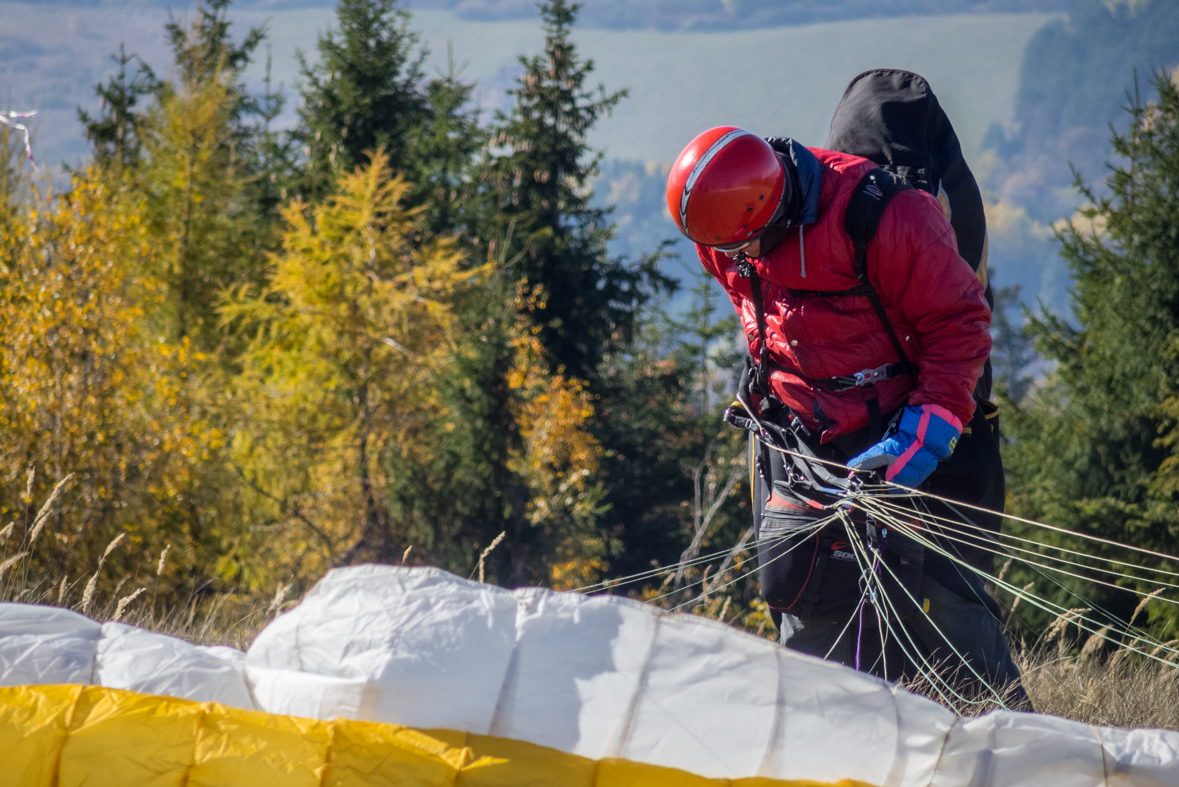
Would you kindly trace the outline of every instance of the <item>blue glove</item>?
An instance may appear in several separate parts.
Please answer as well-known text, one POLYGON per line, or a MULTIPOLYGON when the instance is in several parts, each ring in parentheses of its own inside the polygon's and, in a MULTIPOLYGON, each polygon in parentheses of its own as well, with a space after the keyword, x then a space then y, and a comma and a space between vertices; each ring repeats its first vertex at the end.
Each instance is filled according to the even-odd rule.
POLYGON ((876 470, 887 468, 884 475, 885 480, 904 487, 916 488, 931 475, 939 461, 948 458, 954 449, 961 434, 962 425, 958 418, 940 405, 927 404, 922 406, 910 406, 905 408, 897 425, 888 437, 853 459, 848 465, 855 470, 876 470))

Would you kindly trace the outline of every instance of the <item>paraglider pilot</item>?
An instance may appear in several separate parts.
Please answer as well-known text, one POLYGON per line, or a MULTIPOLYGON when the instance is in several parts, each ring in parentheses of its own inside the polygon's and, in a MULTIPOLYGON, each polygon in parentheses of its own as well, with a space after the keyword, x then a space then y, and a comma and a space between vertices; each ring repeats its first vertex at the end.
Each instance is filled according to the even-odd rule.
POLYGON ((959 252, 960 235, 972 243, 986 235, 957 225, 982 221, 981 201, 946 118, 922 79, 906 72, 878 71, 860 75, 845 95, 840 111, 855 114, 855 133, 838 135, 839 111, 831 133, 848 147, 866 146, 864 128, 892 126, 877 138, 896 139, 898 124, 917 128, 911 150, 927 151, 926 168, 877 167, 897 162, 892 150, 871 150, 874 160, 730 127, 712 128, 693 139, 676 160, 667 183, 668 206, 680 230, 696 244, 701 263, 729 293, 744 328, 750 354, 731 422, 752 428, 753 495, 761 587, 785 647, 864 669, 891 680, 931 677, 978 696, 995 690, 1009 707, 1029 707, 1002 631, 999 610, 978 575, 991 569, 990 539, 1000 524, 1004 492, 995 410, 979 389, 992 344, 985 278, 959 252), (888 528, 866 515, 832 518, 841 494, 858 479, 874 478, 882 500, 914 529, 888 528), (950 222, 946 182, 967 179, 978 204, 961 199, 963 215, 950 222))

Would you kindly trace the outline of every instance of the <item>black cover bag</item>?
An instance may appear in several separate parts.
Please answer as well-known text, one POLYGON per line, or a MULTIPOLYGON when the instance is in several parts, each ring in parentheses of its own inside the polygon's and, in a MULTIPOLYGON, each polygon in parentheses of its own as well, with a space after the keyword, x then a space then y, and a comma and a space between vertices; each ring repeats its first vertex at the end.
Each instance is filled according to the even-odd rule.
MULTIPOLYGON (((824 148, 867 158, 883 169, 902 177, 911 185, 937 197, 945 209, 956 236, 960 254, 976 272, 984 285, 988 304, 993 308, 994 299, 987 275, 987 237, 984 207, 979 187, 962 154, 960 143, 948 118, 926 80, 915 73, 896 69, 874 69, 860 74, 850 82, 835 112, 824 148)), ((980 400, 990 399, 992 373, 989 359, 975 391, 980 400)))

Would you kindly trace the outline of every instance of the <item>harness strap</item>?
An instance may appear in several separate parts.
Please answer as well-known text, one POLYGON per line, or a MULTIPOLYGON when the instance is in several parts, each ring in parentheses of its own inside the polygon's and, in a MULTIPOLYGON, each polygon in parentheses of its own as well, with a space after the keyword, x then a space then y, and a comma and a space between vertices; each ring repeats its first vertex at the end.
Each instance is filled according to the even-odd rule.
MULTIPOLYGON (((793 422, 788 427, 767 420, 762 423, 768 433, 765 437, 777 443, 779 447, 788 449, 792 453, 785 455, 784 459, 791 464, 801 479, 814 490, 828 494, 837 494, 851 488, 851 480, 837 475, 828 469, 806 442, 799 436, 798 431, 803 428, 800 422, 793 422)), ((733 422, 726 411, 726 420, 733 422)))
POLYGON ((855 248, 857 267, 857 274, 867 289, 863 294, 866 296, 884 327, 901 363, 910 363, 902 345, 888 317, 879 295, 873 286, 868 282, 866 257, 867 251, 867 244, 856 243, 855 248))
POLYGON ((869 387, 880 381, 906 374, 917 374, 918 367, 908 360, 898 363, 888 363, 874 369, 867 369, 851 375, 823 378, 811 377, 792 367, 770 358, 768 365, 775 370, 784 372, 801 379, 813 386, 832 392, 838 392, 858 387, 869 387))
POLYGON ((861 283, 858 294, 867 297, 886 331, 901 363, 909 360, 888 316, 879 295, 868 278, 867 250, 876 233, 881 217, 893 197, 900 192, 913 187, 899 177, 880 169, 873 169, 863 176, 853 192, 846 209, 844 227, 847 234, 852 240, 855 253, 856 275, 861 283))
POLYGON ((866 397, 866 405, 869 416, 869 430, 870 440, 873 444, 879 441, 884 437, 884 425, 878 397, 874 388, 870 388, 867 392, 866 397))
POLYGON ((763 413, 771 395, 771 389, 769 385, 769 360, 766 336, 766 322, 760 277, 744 253, 737 253, 736 264, 739 275, 749 279, 758 333, 759 352, 754 371, 754 386, 763 399, 762 405, 763 413))
POLYGON ((758 332, 759 348, 759 354, 756 366, 756 382, 758 390, 763 396, 770 396, 768 361, 768 346, 766 336, 766 321, 760 277, 747 260, 742 260, 750 269, 749 277, 754 306, 758 332))

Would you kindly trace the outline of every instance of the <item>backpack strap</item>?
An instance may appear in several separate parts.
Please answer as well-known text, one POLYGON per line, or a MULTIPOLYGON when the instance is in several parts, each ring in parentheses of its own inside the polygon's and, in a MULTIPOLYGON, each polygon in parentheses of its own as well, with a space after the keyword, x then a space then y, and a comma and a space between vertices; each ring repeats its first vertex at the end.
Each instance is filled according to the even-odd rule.
POLYGON ((766 321, 760 277, 752 264, 743 253, 737 253, 736 258, 736 265, 739 275, 750 280, 750 285, 758 334, 759 352, 753 371, 753 387, 762 397, 761 407, 764 413, 772 401, 769 383, 769 361, 766 337, 766 321))
POLYGON ((878 168, 864 175, 857 185, 847 205, 844 226, 845 231, 852 241, 855 252, 855 272, 861 284, 856 293, 867 297, 883 325, 898 356, 899 365, 909 367, 908 373, 916 373, 917 367, 909 359, 888 317, 878 293, 868 278, 867 252, 868 244, 874 239, 881 217, 894 196, 902 191, 912 188, 903 178, 878 168))

